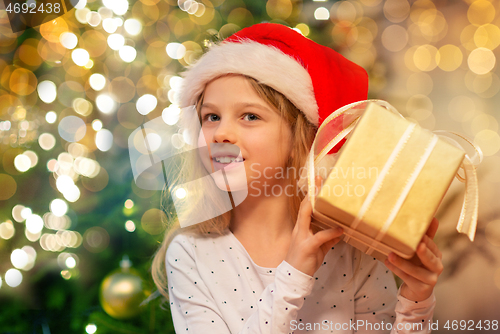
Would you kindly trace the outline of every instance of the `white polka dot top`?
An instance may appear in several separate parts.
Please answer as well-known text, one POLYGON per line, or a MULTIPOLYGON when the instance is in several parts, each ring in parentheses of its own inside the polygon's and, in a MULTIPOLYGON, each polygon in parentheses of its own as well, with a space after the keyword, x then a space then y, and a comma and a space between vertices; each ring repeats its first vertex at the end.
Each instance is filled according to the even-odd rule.
POLYGON ((360 256, 350 245, 340 242, 328 252, 321 266, 312 277, 296 269, 284 260, 277 268, 267 268, 256 265, 252 260, 243 246, 230 230, 226 229, 223 235, 200 236, 180 233, 173 240, 166 253, 166 265, 171 312, 176 333, 205 333, 209 334, 250 333, 378 333, 430 333, 428 326, 432 319, 435 302, 434 293, 426 300, 417 303, 400 296, 393 275, 382 262, 363 254, 360 266, 354 279, 350 279, 354 273, 353 256, 360 256))

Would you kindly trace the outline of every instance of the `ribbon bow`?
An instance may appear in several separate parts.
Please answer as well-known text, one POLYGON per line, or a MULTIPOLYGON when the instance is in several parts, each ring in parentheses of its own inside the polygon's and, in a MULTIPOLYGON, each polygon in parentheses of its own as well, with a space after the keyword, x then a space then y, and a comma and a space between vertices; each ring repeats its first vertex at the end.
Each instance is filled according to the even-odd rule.
MULTIPOLYGON (((367 103, 372 102, 382 106, 399 116, 404 118, 395 108, 386 101, 373 99, 360 101, 349 104, 338 109, 328 116, 319 127, 306 162, 307 169, 308 189, 308 194, 314 213, 314 208, 316 196, 315 191, 315 167, 328 153, 333 148, 351 132, 357 123, 364 111, 367 103), (333 139, 329 139, 332 137, 332 121, 341 115, 354 117, 348 120, 349 125, 341 130, 333 130, 333 139), (324 131, 327 129, 331 131, 324 131)), ((455 146, 465 151, 463 147, 457 142, 451 138, 451 135, 461 137, 474 148, 475 154, 471 159, 466 153, 461 165, 455 176, 460 182, 465 183, 465 191, 463 203, 459 220, 457 226, 457 232, 466 234, 472 242, 474 239, 477 223, 478 211, 478 183, 477 179, 476 166, 480 164, 483 158, 483 154, 479 147, 466 137, 457 133, 443 130, 435 130, 434 133, 447 140, 455 146), (464 171, 464 176, 460 176, 460 169, 464 171)))

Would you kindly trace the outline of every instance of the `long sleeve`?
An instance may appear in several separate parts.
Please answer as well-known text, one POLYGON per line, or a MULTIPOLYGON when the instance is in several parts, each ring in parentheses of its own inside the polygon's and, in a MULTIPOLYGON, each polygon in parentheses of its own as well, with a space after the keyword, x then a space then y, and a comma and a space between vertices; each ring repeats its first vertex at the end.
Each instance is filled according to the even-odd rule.
POLYGON ((178 235, 173 240, 166 253, 166 266, 170 307, 172 318, 176 333, 200 333, 204 332, 225 334, 230 332, 222 317, 221 311, 214 301, 211 293, 197 271, 196 264, 184 238, 181 241, 178 235))
POLYGON ((296 319, 298 312, 304 304, 304 298, 310 294, 314 283, 312 277, 299 271, 284 260, 277 268, 274 282, 267 286, 259 299, 259 303, 256 311, 245 325, 244 329, 241 333, 281 333, 290 333, 290 323, 296 319))
POLYGON ((396 319, 394 327, 394 333, 402 334, 411 333, 430 333, 431 331, 429 327, 431 323, 436 302, 434 292, 424 301, 417 302, 409 300, 400 295, 401 287, 398 291, 398 302, 396 306, 396 319), (409 324, 411 324, 411 329, 409 325, 409 324))
MULTIPOLYGON (((256 298, 256 303, 248 308, 248 317, 241 316, 241 312, 232 316, 232 311, 236 309, 237 298, 225 298, 219 303, 215 297, 227 294, 230 277, 227 282, 206 282, 200 274, 195 251, 192 245, 185 236, 176 236, 167 250, 166 259, 166 265, 171 313, 176 333, 215 333, 220 334, 237 333, 233 329, 237 327, 242 328, 238 333, 244 334, 251 333, 290 333, 290 322, 296 319, 298 310, 302 307, 305 297, 311 293, 314 282, 312 277, 299 271, 284 261, 276 268, 274 282, 268 285, 256 298), (212 284, 210 288, 206 284, 212 284)), ((212 255, 217 258, 217 253, 212 255)), ((230 276, 229 271, 225 276, 230 276)))
POLYGON ((418 303, 407 299, 400 295, 400 289, 397 289, 392 272, 381 262, 362 253, 362 258, 357 278, 357 289, 355 297, 355 318, 357 333, 384 333, 399 334, 422 333, 430 333, 428 325, 432 319, 435 303, 434 293, 427 299, 418 303))

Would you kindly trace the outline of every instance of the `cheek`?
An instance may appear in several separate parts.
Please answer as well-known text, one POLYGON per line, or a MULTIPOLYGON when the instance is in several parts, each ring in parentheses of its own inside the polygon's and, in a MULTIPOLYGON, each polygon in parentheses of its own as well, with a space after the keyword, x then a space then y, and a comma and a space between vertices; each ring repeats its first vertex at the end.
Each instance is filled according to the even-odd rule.
POLYGON ((211 165, 209 150, 208 152, 209 147, 206 142, 205 139, 204 135, 202 131, 201 130, 198 137, 198 141, 197 145, 198 149, 198 154, 200 158, 202 163, 207 171, 211 174, 213 172, 212 167, 212 163, 211 165))
POLYGON ((198 147, 200 147, 207 146, 206 137, 204 134, 205 133, 201 130, 200 130, 198 138, 198 147))

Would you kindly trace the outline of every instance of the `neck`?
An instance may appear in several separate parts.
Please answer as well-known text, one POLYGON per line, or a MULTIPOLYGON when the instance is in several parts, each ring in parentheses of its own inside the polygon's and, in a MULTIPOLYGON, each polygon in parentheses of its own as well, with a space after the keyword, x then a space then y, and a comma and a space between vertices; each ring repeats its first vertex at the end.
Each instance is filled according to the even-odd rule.
POLYGON ((288 202, 289 198, 285 195, 281 196, 263 196, 255 197, 250 195, 239 205, 234 208, 231 222, 229 227, 233 234, 240 239, 253 240, 253 242, 272 244, 290 236, 295 224, 288 207, 288 202))

